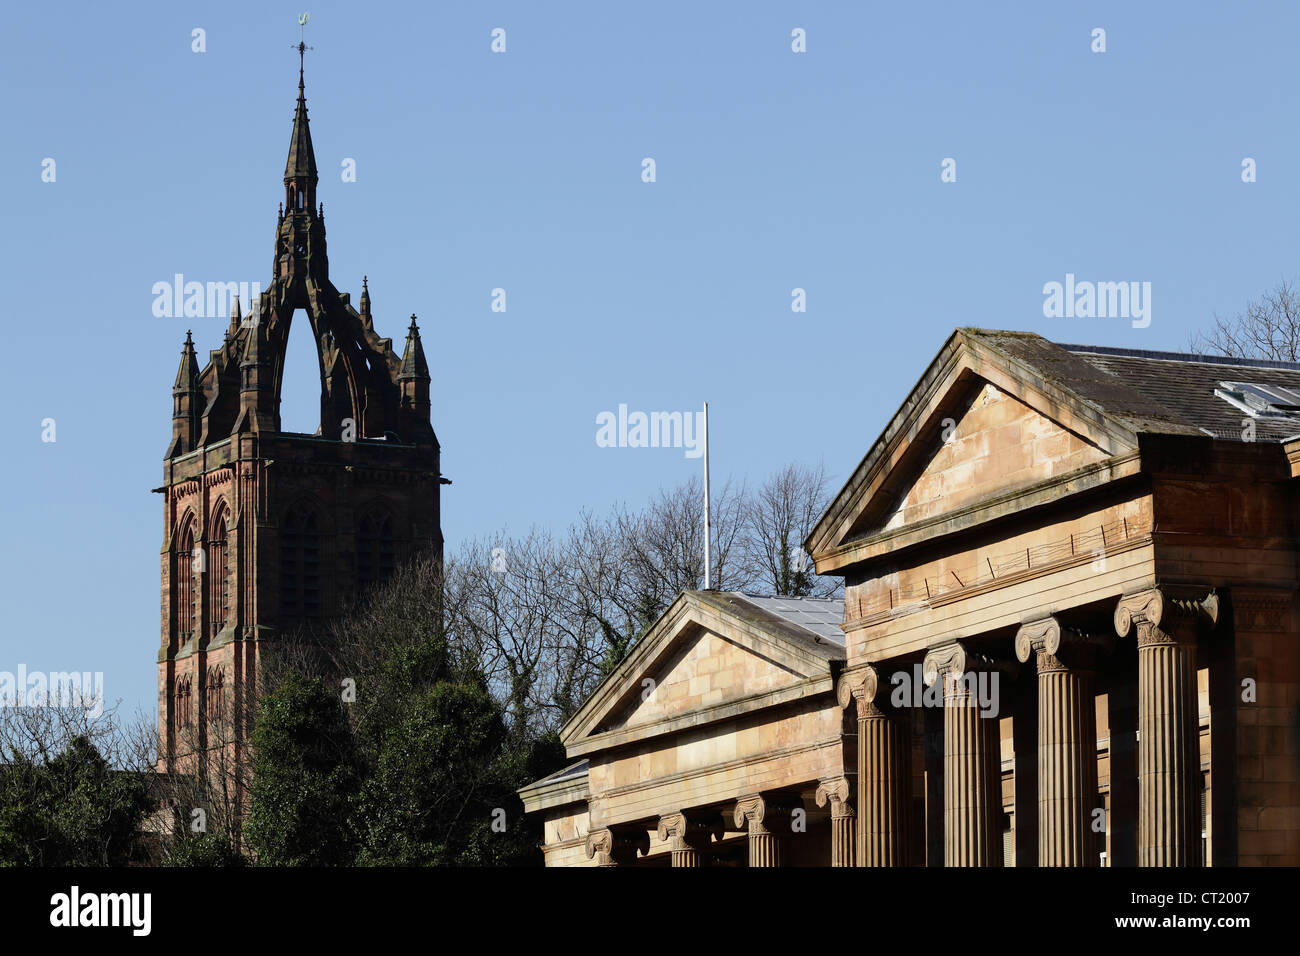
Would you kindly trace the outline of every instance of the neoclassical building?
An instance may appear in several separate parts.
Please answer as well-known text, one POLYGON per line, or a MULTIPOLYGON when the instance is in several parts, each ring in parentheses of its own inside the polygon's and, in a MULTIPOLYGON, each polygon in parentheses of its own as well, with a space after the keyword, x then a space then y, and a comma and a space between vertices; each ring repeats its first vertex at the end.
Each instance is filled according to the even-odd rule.
POLYGON ((561 732, 573 765, 520 791, 527 810, 543 817, 548 865, 1171 866, 1300 864, 1300 635, 1296 605, 1300 470, 1300 365, 1051 343, 1036 334, 963 329, 953 333, 804 543, 819 573, 844 578, 843 604, 712 592, 684 592, 561 732))
POLYGON ((193 754, 217 752, 241 767, 249 729, 244 708, 253 691, 264 650, 285 634, 337 616, 366 587, 384 578, 400 561, 419 551, 441 555, 439 445, 431 423, 430 372, 413 315, 402 354, 376 329, 365 279, 357 306, 330 281, 323 205, 317 201, 318 171, 307 117, 300 46, 298 93, 274 239, 271 282, 242 315, 238 299, 219 345, 200 369, 191 335, 187 335, 173 391, 172 435, 163 464, 164 535, 161 551, 161 639, 157 657, 160 754, 164 771, 193 768, 193 754), (315 342, 320 386, 320 427, 312 434, 292 433, 281 428, 280 397, 290 325, 297 315, 315 342))

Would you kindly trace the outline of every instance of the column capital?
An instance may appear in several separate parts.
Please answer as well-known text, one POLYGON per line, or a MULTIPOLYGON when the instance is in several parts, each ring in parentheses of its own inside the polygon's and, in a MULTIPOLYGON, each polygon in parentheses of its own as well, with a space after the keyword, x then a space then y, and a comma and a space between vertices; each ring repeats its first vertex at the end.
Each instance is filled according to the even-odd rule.
POLYGON ((677 811, 660 816, 657 829, 658 837, 661 841, 672 840, 675 848, 679 842, 683 845, 699 850, 707 847, 716 833, 720 837, 723 831, 723 826, 718 814, 704 814, 697 811, 677 811))
POLYGON ((621 828, 605 828, 589 832, 585 844, 587 858, 597 858, 601 866, 629 865, 635 862, 639 850, 643 856, 649 853, 649 839, 648 832, 641 830, 625 830, 621 828))
POLYGON ((846 775, 821 780, 816 790, 815 797, 816 802, 819 807, 825 807, 829 802, 831 809, 832 818, 852 817, 854 813, 852 798, 852 786, 846 775))
POLYGON ((788 818, 799 805, 799 800, 783 795, 759 793, 742 796, 737 800, 733 816, 735 825, 739 828, 748 825, 751 831, 765 832, 769 830, 768 823, 778 823, 788 818))
POLYGON ((1027 663, 1036 653, 1039 668, 1048 667, 1062 668, 1068 665, 1060 660, 1063 655, 1069 658, 1083 658, 1068 663, 1086 666, 1092 664, 1093 651, 1110 650, 1114 643, 1112 635, 1088 632, 1062 625, 1057 617, 1049 616, 1021 625, 1014 641, 1017 659, 1022 663, 1027 663))
POLYGON ((841 708, 846 709, 851 705, 856 705, 857 718, 862 719, 883 714, 886 701, 878 698, 881 685, 879 672, 873 664, 861 664, 843 673, 837 684, 837 698, 841 708))
POLYGON ((1139 646, 1158 643, 1184 643, 1195 638, 1187 633, 1189 625, 1208 624, 1212 628, 1218 623, 1219 599, 1213 588, 1180 586, 1176 587, 1165 586, 1152 588, 1121 597, 1114 613, 1115 630, 1120 637, 1127 637, 1136 624, 1139 646), (1181 641, 1174 633, 1175 629, 1181 633, 1181 641))
POLYGON ((923 663, 923 679, 927 687, 931 686, 941 677, 959 678, 966 673, 976 671, 999 671, 1013 677, 1016 667, 1009 661, 1001 660, 986 654, 970 650, 962 641, 955 640, 928 648, 923 663))

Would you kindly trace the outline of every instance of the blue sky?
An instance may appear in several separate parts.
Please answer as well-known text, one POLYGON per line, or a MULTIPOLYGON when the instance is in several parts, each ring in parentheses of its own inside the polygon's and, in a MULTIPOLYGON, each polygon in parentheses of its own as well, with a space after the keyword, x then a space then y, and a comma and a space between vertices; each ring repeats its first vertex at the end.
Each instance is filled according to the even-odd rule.
MULTIPOLYGON (((357 296, 368 274, 378 330, 400 342, 411 313, 418 313, 431 368, 435 428, 443 445, 444 529, 450 553, 465 538, 537 524, 562 529, 580 509, 632 503, 699 470, 680 450, 597 448, 595 416, 606 409, 690 410, 709 400, 714 475, 758 480, 789 461, 824 464, 842 482, 956 325, 1025 329, 1060 341, 1179 351, 1191 333, 1297 272, 1295 224, 1300 147, 1294 54, 1300 8, 1287 4, 478 3, 474 4, 310 4, 306 85, 335 285, 357 296), (1151 321, 1043 318, 1043 285, 1068 274, 1090 280, 1151 282, 1151 321), (1256 159, 1258 182, 1241 182, 1242 158, 1256 159), (807 313, 791 313, 793 288, 806 289, 807 313), (490 311, 492 289, 506 289, 507 312, 490 311), (791 52, 792 29, 806 30, 807 53, 791 52), (1095 27, 1106 29, 1106 53, 1090 51, 1095 27), (489 50, 496 27, 506 29, 506 53, 489 50), (946 157, 956 160, 957 182, 939 180, 946 157), (643 158, 656 160, 656 182, 642 182, 643 158), (356 182, 342 183, 341 163, 356 160, 356 182)), ((161 280, 269 282, 273 233, 296 90, 299 5, 229 2, 12 5, 1 32, 0 266, 10 300, 0 358, 3 434, 0 669, 104 671, 107 698, 152 711, 159 629, 162 456, 170 434, 170 390, 187 326, 202 357, 219 344, 225 318, 155 318, 152 287, 161 280), (41 442, 45 418, 56 420, 56 442, 41 442), (206 53, 192 52, 193 29, 205 30, 206 53), (55 159, 55 182, 42 182, 44 159, 55 159)), ((297 323, 285 385, 285 425, 315 427, 312 343, 297 323)))

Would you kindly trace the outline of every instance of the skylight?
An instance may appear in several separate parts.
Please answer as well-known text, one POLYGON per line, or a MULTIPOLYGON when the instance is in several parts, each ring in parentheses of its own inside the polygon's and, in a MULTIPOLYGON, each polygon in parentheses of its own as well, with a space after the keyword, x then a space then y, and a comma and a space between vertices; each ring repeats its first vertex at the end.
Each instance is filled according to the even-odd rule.
POLYGON ((1300 415, 1300 391, 1283 386, 1223 381, 1214 394, 1255 418, 1286 418, 1300 415))

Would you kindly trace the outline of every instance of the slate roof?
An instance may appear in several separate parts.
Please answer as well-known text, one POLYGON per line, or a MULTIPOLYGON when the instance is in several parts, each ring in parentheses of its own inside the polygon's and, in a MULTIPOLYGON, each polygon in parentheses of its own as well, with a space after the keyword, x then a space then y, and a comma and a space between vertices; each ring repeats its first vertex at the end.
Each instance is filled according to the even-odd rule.
POLYGON ((799 598, 760 596, 737 591, 726 592, 700 591, 695 593, 703 599, 723 606, 727 610, 774 636, 812 647, 825 659, 842 659, 845 655, 845 636, 840 626, 844 618, 844 599, 799 598))
POLYGON ((589 762, 586 758, 564 768, 529 785, 531 787, 535 787, 550 783, 556 783, 567 780, 577 779, 588 775, 589 762))
MULTIPOLYGON (((1248 414, 1214 393, 1224 381, 1300 388, 1300 364, 1188 354, 1053 343, 1035 334, 969 329, 971 334, 1039 371, 1043 375, 1123 421, 1134 433, 1210 435, 1222 439, 1243 441, 1243 420, 1248 414)), ((1275 442, 1300 435, 1300 416, 1289 418, 1256 417, 1254 440, 1275 442)))

